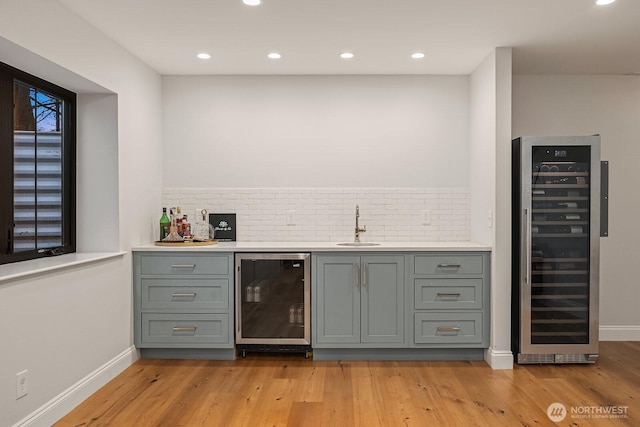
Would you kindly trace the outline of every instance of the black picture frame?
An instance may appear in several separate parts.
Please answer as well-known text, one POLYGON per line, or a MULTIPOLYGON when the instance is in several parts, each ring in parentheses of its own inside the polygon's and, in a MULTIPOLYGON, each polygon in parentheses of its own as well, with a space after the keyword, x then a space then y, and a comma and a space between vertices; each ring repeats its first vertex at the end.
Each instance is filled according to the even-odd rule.
POLYGON ((213 227, 215 231, 214 238, 219 241, 236 241, 236 213, 209 213, 209 222, 213 227))

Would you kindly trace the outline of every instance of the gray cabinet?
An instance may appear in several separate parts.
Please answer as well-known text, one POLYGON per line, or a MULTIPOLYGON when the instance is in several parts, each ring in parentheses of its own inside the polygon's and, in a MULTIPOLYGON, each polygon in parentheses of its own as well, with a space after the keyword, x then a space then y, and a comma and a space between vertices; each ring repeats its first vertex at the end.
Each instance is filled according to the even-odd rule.
MULTIPOLYGON (((149 251, 145 252, 134 252, 133 259, 134 289, 134 325, 135 345, 143 351, 153 349, 230 349, 234 352, 233 329, 233 257, 231 253, 181 252, 149 251)), ((187 358, 190 354, 177 352, 172 354, 187 358)), ((215 352, 210 352, 207 357, 216 358, 215 352)), ((228 350, 222 358, 228 358, 231 354, 228 350)), ((162 355, 172 355, 166 351, 162 355)))
POLYGON ((314 279, 313 284, 313 348, 326 348, 399 347, 406 345, 405 332, 405 259, 404 255, 388 254, 320 254, 314 255, 313 262, 314 279))
POLYGON ((410 258, 410 268, 412 293, 414 297, 410 309, 412 315, 413 337, 411 347, 484 348, 489 346, 489 253, 479 253, 447 252, 449 253, 427 253, 413 254, 410 258))

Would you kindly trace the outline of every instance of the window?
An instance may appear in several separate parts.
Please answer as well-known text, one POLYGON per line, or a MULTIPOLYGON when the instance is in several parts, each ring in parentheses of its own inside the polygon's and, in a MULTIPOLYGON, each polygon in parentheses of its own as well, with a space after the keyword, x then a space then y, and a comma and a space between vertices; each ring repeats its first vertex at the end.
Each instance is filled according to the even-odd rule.
POLYGON ((75 156, 75 93, 4 64, 0 63, 0 264, 66 253, 75 252, 75 193, 76 171, 75 156))

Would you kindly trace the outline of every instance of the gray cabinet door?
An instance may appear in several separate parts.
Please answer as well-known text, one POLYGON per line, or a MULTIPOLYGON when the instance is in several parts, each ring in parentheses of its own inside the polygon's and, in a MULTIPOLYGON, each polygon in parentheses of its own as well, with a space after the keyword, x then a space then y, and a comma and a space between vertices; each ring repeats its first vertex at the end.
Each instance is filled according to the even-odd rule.
POLYGON ((374 344, 380 344, 385 347, 387 343, 400 344, 405 341, 405 305, 404 256, 400 255, 321 255, 317 256, 315 291, 315 344, 326 347, 326 344, 366 344, 367 348, 374 344))
POLYGON ((315 342, 320 344, 327 343, 360 343, 360 257, 354 256, 318 256, 315 287, 316 309, 315 342))
POLYGON ((404 343, 404 309, 405 305, 404 294, 404 256, 380 255, 361 256, 361 342, 368 343, 404 343))

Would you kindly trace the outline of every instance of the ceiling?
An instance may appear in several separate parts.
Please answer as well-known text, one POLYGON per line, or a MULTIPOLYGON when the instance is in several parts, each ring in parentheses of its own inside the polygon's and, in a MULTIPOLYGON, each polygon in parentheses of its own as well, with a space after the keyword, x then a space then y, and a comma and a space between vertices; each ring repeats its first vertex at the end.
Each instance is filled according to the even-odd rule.
POLYGON ((513 47, 514 74, 640 74, 640 0, 618 0, 609 6, 597 6, 593 0, 264 0, 261 6, 247 6, 237 0, 57 0, 162 74, 468 74, 497 47, 513 47), (202 61, 194 56, 199 52, 210 52, 212 59, 202 61), (356 56, 348 61, 338 56, 343 51, 352 51, 356 56), (412 59, 409 55, 416 51, 425 53, 423 60, 412 59), (283 58, 276 60, 266 58, 269 52, 279 52, 283 58))

